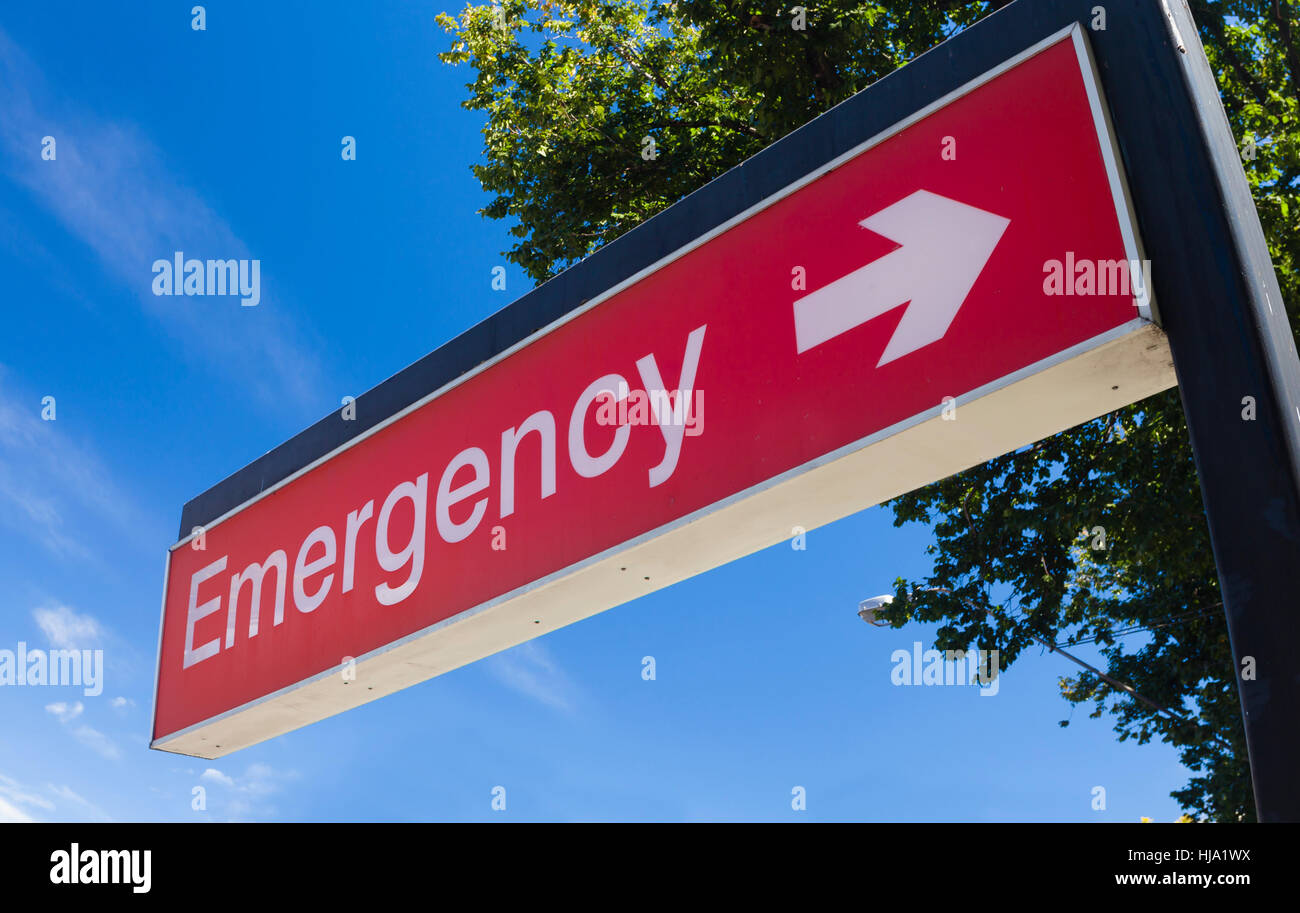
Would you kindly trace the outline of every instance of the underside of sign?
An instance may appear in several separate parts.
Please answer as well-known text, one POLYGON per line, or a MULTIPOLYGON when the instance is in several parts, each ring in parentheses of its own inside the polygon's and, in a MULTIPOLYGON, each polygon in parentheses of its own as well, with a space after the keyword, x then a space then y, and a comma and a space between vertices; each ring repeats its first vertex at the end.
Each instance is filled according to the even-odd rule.
MULTIPOLYGON (((241 501, 186 515, 199 527, 168 552, 152 747, 212 759, 405 688, 853 513, 1169 388, 1175 380, 1105 103, 1084 32, 1075 24, 1034 41, 654 260, 332 448, 313 455, 241 501)), ((724 191, 723 178, 666 213, 724 191)), ((772 147, 798 150, 799 132, 772 147)))

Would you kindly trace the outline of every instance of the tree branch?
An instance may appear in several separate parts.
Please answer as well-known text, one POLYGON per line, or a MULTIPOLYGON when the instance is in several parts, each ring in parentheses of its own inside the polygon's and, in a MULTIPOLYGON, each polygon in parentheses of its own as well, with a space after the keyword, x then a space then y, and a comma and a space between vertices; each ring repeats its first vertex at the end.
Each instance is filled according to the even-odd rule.
POLYGON ((1300 103, 1300 54, 1293 42, 1290 20, 1290 6, 1287 0, 1274 0, 1272 9, 1274 20, 1278 26, 1291 79, 1292 92, 1296 95, 1297 102, 1300 103))
POLYGON ((1223 14, 1211 9, 1209 5, 1199 0, 1190 0, 1190 4, 1197 16, 1197 23, 1211 33, 1216 40, 1216 47, 1229 66, 1261 105, 1267 107, 1269 100, 1268 91, 1245 66, 1229 43, 1223 24, 1223 14))

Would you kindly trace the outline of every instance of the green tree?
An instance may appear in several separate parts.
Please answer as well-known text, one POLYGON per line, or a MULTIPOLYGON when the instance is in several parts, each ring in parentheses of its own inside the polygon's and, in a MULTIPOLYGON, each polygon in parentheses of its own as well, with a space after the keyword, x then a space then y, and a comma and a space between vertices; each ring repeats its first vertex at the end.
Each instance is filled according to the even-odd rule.
MULTIPOLYGON (((442 61, 474 70, 464 107, 486 114, 484 157, 472 170, 493 198, 482 214, 511 221, 515 246, 505 254, 538 281, 550 277, 1005 2, 832 0, 804 9, 711 0, 503 0, 437 17, 452 39, 442 61)), ((1232 660, 1189 442, 1176 391, 1166 392, 889 502, 897 523, 932 523, 934 572, 924 581, 897 581, 896 601, 885 616, 896 626, 914 620, 938 622, 939 649, 998 648, 1005 668, 1038 636, 1056 643, 1096 642, 1110 674, 1172 711, 1159 712, 1091 674, 1061 678, 1064 698, 1113 716, 1119 740, 1159 738, 1177 747, 1194 777, 1173 796, 1194 816, 1224 821, 1253 820, 1254 811, 1232 660), (1133 628, 1148 632, 1140 648, 1122 637, 1133 628)), ((1191 1, 1192 10, 1234 129, 1294 325, 1300 302, 1300 236, 1293 213, 1300 202, 1300 17, 1288 0, 1191 1)))

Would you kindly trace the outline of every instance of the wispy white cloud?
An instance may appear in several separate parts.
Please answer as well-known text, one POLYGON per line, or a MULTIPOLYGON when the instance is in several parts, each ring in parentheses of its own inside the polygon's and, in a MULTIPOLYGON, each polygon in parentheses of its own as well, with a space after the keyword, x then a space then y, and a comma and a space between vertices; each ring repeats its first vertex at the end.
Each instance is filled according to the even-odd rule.
POLYGON ((118 760, 121 756, 121 752, 117 745, 110 737, 87 725, 82 725, 72 731, 72 735, 79 741, 108 760, 118 760))
POLYGON ((61 801, 58 805, 41 795, 24 787, 11 777, 0 773, 0 823, 15 822, 30 822, 38 820, 85 820, 96 819, 104 821, 113 820, 101 808, 65 785, 46 784, 47 792, 61 801), (26 809, 40 809, 41 818, 26 809), (67 805, 77 806, 75 810, 68 810, 67 805))
POLYGON ((53 803, 38 794, 28 790, 12 778, 0 773, 0 822, 31 822, 36 819, 31 814, 20 806, 50 811, 54 809, 53 803))
POLYGON ((247 768, 242 775, 231 776, 215 768, 206 768, 198 779, 223 787, 222 793, 213 798, 217 800, 210 810, 223 812, 232 819, 265 818, 273 816, 278 812, 270 800, 273 795, 279 793, 287 783, 299 779, 296 771, 279 771, 266 764, 254 763, 247 768))
POLYGON ((577 691, 545 647, 536 641, 530 641, 487 659, 487 668, 499 681, 522 694, 556 710, 572 712, 577 691))
POLYGON ((85 798, 66 785, 56 785, 52 783, 47 783, 47 788, 50 793, 56 796, 65 803, 79 806, 83 811, 77 811, 73 817, 78 819, 85 818, 87 811, 94 818, 104 821, 112 821, 111 817, 101 808, 93 802, 85 798))
POLYGON ((271 406, 320 404, 320 369, 311 343, 289 315, 274 283, 274 266, 262 263, 262 304, 243 309, 235 298, 175 298, 152 295, 152 263, 180 251, 198 258, 261 259, 182 177, 174 173, 159 150, 133 125, 80 110, 51 90, 38 66, 0 28, 0 166, 11 180, 25 188, 71 233, 95 252, 108 271, 134 292, 143 309, 163 326, 191 355, 271 406), (56 139, 56 159, 47 162, 41 158, 41 139, 48 134, 56 139))
POLYGON ((46 705, 45 709, 59 720, 59 722, 65 724, 80 716, 84 709, 82 702, 78 701, 72 704, 64 702, 57 702, 46 705))
POLYGON ((91 449, 76 442, 61 430, 57 419, 51 423, 40 418, 40 397, 24 393, 7 383, 5 368, 0 364, 0 520, 61 558, 87 559, 97 556, 92 546, 110 537, 115 541, 127 540, 139 548, 156 548, 156 542, 145 535, 156 524, 148 523, 132 499, 121 491, 100 459, 91 449), (92 538, 87 531, 98 530, 92 538))
POLYGON ((59 786, 52 784, 46 784, 49 791, 67 801, 89 806, 91 804, 85 799, 65 785, 59 786))
POLYGON ((201 774, 199 780, 217 783, 228 788, 234 787, 234 782, 232 778, 218 770, 213 768, 208 768, 201 774))
MULTIPOLYGON (((118 760, 121 756, 121 750, 113 739, 93 727, 84 723, 70 730, 73 737, 87 747, 108 760, 118 760)), ((45 706, 46 711, 55 717, 61 725, 68 727, 74 721, 81 717, 85 709, 84 704, 79 701, 71 704, 64 702, 55 702, 45 706)))
POLYGON ((93 648, 103 643, 104 631, 98 620, 88 614, 79 614, 66 606, 57 606, 52 608, 40 608, 33 610, 33 616, 52 646, 57 648, 81 650, 93 648))
MULTIPOLYGON (((95 669, 97 689, 94 694, 99 696, 106 680, 123 681, 132 677, 141 664, 140 650, 129 640, 122 637, 92 614, 79 611, 55 601, 32 610, 32 617, 50 648, 81 651, 95 651, 96 655, 87 659, 83 667, 83 683, 88 687, 91 683, 91 669, 95 669)), ((108 703, 120 715, 126 715, 136 702, 126 697, 116 697, 108 703)))
POLYGON ((2 796, 0 796, 0 823, 33 823, 35 819, 9 802, 2 796))

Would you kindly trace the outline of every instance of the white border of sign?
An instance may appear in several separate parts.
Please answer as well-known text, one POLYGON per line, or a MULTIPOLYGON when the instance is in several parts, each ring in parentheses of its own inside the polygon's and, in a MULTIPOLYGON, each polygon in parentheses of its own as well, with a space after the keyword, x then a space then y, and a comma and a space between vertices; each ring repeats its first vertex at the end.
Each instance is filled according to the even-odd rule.
MULTIPOLYGON (((1144 259, 1127 185, 1116 151, 1113 132, 1095 67, 1080 25, 1075 23, 1047 37, 813 171, 595 297, 550 324, 327 453, 202 527, 205 532, 581 315, 653 273, 1031 57, 1067 38, 1073 42, 1089 101, 1126 252, 1131 262, 1144 259)), ((1167 344, 1153 322, 1158 313, 1148 287, 1146 300, 1137 303, 1135 320, 963 395, 968 403, 984 400, 1025 380, 1094 354, 1112 370, 1128 369, 1123 393, 1110 398, 1097 415, 1175 385, 1167 344), (1132 365, 1114 364, 1113 352, 1121 351, 1132 358, 1132 365), (1127 338, 1129 345, 1116 351, 1127 338)), ((940 405, 655 529, 522 586, 356 658, 357 668, 401 648, 409 647, 450 626, 548 587, 773 489, 939 418, 940 405)), ((150 747, 193 754, 191 734, 333 677, 339 669, 332 668, 150 742, 150 747)), ((529 636, 450 666, 455 668, 708 569, 713 565, 644 588, 558 624, 537 627, 529 636)), ((152 725, 156 726, 157 699, 161 668, 161 650, 171 552, 192 540, 193 532, 168 548, 160 616, 152 725)), ((329 713, 199 757, 214 758, 345 709, 340 707, 329 713)), ((450 670, 444 669, 346 706, 354 706, 450 670)), ((1096 416, 1088 415, 1030 439, 1034 440, 1096 416)), ((728 561, 782 540, 783 536, 740 552, 728 561)), ((966 465, 974 465, 996 455, 996 451, 966 465)), ((864 503, 838 516, 872 506, 864 503)), ((839 518, 834 515, 809 529, 839 518)))

